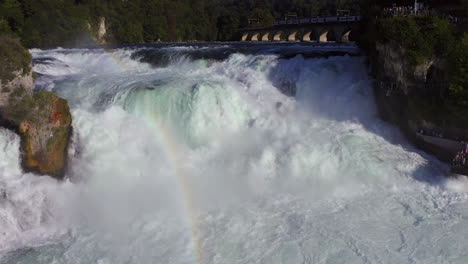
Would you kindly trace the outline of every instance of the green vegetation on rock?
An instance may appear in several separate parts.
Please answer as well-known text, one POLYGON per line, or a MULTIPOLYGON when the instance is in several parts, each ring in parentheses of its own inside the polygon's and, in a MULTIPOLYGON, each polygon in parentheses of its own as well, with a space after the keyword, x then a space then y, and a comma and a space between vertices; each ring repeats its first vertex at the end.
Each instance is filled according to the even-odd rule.
MULTIPOLYGON (((386 56, 375 51, 377 43, 393 46, 394 51, 402 54, 401 61, 394 62, 400 65, 408 83, 402 85, 410 85, 407 89, 407 108, 408 118, 415 120, 425 120, 442 126, 464 128, 468 128, 468 114, 466 110, 468 106, 468 34, 461 34, 451 22, 434 13, 426 16, 403 16, 371 19, 368 23, 361 40, 361 45, 370 51, 373 57, 386 56), (418 67, 427 70, 425 79, 413 79, 418 67), (425 69, 424 65, 432 66, 425 69), (412 88, 413 84, 417 86, 412 88)), ((396 76, 386 76, 387 79, 392 79, 397 82, 396 76)), ((379 68, 380 75, 389 75, 379 68)), ((382 66, 374 63, 377 68, 382 66)))
POLYGON ((448 20, 440 18, 436 14, 427 16, 405 16, 377 19, 374 23, 373 37, 368 35, 365 37, 370 37, 369 41, 374 42, 380 42, 387 43, 392 41, 399 44, 405 51, 410 62, 417 66, 427 60, 442 56, 446 56, 453 50, 453 46, 455 42, 455 28, 448 20))
POLYGON ((31 119, 34 114, 35 104, 31 95, 30 96, 22 86, 18 88, 14 89, 10 96, 9 104, 3 111, 3 117, 9 121, 15 123, 13 124, 18 124, 22 121, 31 119))
POLYGON ((450 59, 449 69, 450 73, 449 80, 449 105, 451 106, 452 112, 456 113, 463 122, 465 126, 468 126, 468 111, 465 110, 468 109, 468 35, 466 32, 461 39, 456 44, 450 59))
POLYGON ((7 20, 3 19, 4 18, 0 18, 0 34, 7 34, 11 33, 11 30, 9 24, 8 24, 7 20))
POLYGON ((30 74, 24 78, 17 78, 22 74, 31 73, 32 58, 28 51, 23 47, 18 39, 1 35, 0 40, 0 64, 2 84, 1 88, 0 124, 15 130, 21 136, 21 145, 22 165, 25 170, 41 174, 46 174, 59 178, 63 178, 66 161, 67 148, 72 130, 71 126, 72 118, 67 101, 57 97, 53 92, 41 91, 32 94, 32 78, 30 74), (2 82, 7 81, 7 86, 2 82))
POLYGON ((31 69, 31 60, 32 58, 29 52, 22 47, 19 39, 10 36, 4 35, 0 35, 0 79, 4 82, 8 82, 12 80, 17 76, 14 74, 18 72, 23 75, 30 73, 31 69))
POLYGON ((13 92, 8 106, 3 109, 3 118, 17 128, 22 140, 22 147, 23 163, 26 169, 32 171, 42 174, 46 174, 58 177, 62 177, 65 164, 67 148, 71 133, 71 129, 72 117, 66 100, 59 98, 52 92, 42 91, 32 94, 26 93, 24 89, 20 87, 13 92))

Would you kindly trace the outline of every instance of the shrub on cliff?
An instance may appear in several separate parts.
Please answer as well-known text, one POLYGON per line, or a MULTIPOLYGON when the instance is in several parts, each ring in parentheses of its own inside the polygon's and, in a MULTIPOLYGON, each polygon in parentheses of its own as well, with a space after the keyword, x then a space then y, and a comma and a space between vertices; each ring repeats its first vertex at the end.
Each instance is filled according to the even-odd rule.
POLYGON ((446 56, 453 48, 455 37, 455 28, 448 20, 441 18, 436 15, 428 16, 406 16, 378 19, 375 24, 376 28, 374 31, 378 34, 371 36, 374 40, 384 42, 392 41, 401 45, 404 49, 410 62, 416 65, 420 64, 426 60, 439 56, 446 56))
POLYGON ((5 19, 1 19, 0 17, 0 34, 6 34, 11 33, 11 29, 8 23, 5 19))
POLYGON ((29 73, 31 70, 31 62, 32 58, 29 52, 22 47, 19 39, 11 36, 5 35, 0 35, 0 79, 4 82, 8 82, 15 78, 15 73, 19 72, 24 75, 29 73))
POLYGON ((462 108, 462 111, 467 118, 468 121, 468 113, 465 112, 468 107, 468 33, 465 33, 456 46, 450 58, 450 71, 449 86, 450 98, 451 104, 455 107, 462 108))

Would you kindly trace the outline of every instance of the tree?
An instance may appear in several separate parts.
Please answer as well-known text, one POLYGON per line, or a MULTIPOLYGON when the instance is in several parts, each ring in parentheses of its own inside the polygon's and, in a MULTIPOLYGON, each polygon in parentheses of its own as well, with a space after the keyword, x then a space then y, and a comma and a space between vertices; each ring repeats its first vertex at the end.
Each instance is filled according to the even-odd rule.
POLYGON ((454 105, 458 105, 464 107, 468 107, 468 33, 465 33, 456 46, 451 55, 450 63, 451 69, 449 88, 454 105))
POLYGON ((236 31, 239 26, 239 15, 238 15, 236 10, 234 9, 225 9, 218 18, 217 21, 218 34, 217 39, 220 40, 233 40, 236 33, 236 31))
POLYGON ((4 1, 0 1, 0 16, 8 22, 10 28, 14 31, 20 31, 20 30, 23 25, 24 21, 24 17, 23 12, 22 12, 20 3, 16 0, 2 0, 4 1))
POLYGON ((11 33, 11 29, 8 23, 5 19, 1 18, 0 19, 0 35, 2 34, 11 33))
POLYGON ((255 8, 250 14, 250 18, 254 19, 258 19, 259 22, 254 26, 263 27, 271 27, 273 24, 275 20, 273 16, 270 11, 270 10, 258 8, 255 8))
POLYGON ((272 25, 275 19, 282 19, 287 12, 295 13, 300 17, 334 14, 337 6, 358 11, 357 4, 360 0, 124 0, 0 0, 0 29, 3 33, 9 31, 20 36, 27 47, 44 46, 71 45, 75 43, 82 43, 86 36, 96 35, 96 31, 101 17, 105 17, 107 29, 106 39, 119 43, 140 42, 154 42, 160 40, 178 41, 187 40, 231 40, 235 37, 237 29, 248 26, 248 18, 257 18, 260 22, 254 26, 267 27, 272 25))

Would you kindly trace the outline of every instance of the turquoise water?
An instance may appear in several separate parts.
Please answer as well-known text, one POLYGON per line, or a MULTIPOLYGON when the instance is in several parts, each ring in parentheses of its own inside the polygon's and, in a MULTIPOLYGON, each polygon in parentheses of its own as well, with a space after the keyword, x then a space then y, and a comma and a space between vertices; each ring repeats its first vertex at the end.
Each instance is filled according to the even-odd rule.
POLYGON ((62 182, 21 172, 18 159, 19 138, 10 132, 0 129, 0 187, 6 194, 0 201, 0 263, 360 263, 465 263, 467 258, 468 186, 466 179, 446 178, 448 167, 410 145, 395 127, 379 120, 373 98, 372 83, 364 58, 359 56, 355 47, 323 46, 255 46, 254 51, 224 44, 216 46, 185 46, 124 48, 109 50, 31 50, 36 61, 33 69, 39 73, 38 88, 52 90, 69 100, 73 112, 74 130, 67 181, 62 182), (352 55, 323 57, 323 52, 345 49, 352 55), (289 56, 303 47, 308 54, 289 56), (169 58, 164 64, 158 63, 161 53, 169 58), (205 48, 214 53, 194 56, 205 48))

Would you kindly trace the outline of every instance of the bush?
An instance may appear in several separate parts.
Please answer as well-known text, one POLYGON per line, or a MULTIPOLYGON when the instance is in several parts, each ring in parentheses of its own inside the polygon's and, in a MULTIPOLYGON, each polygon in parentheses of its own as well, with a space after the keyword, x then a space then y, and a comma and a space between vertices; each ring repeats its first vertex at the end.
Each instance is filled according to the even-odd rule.
POLYGON ((466 109, 468 108, 468 34, 465 33, 455 47, 452 54, 449 58, 449 67, 450 73, 449 84, 450 100, 453 106, 461 108, 466 109))
POLYGON ((468 84, 468 34, 459 36, 454 25, 447 20, 434 14, 427 16, 418 16, 396 17, 377 19, 369 21, 362 40, 363 47, 372 50, 376 42, 391 43, 398 43, 405 52, 406 60, 415 66, 433 59, 442 59, 445 63, 442 70, 446 73, 437 77, 442 79, 428 80, 439 86, 439 91, 430 91, 429 87, 424 90, 415 90, 408 94, 408 107, 410 118, 427 120, 444 125, 464 128, 468 127, 468 84))
POLYGON ((31 69, 31 62, 32 58, 30 53, 25 49, 22 46, 18 38, 6 35, 0 35, 0 80, 8 82, 15 78, 15 72, 20 72, 24 75, 30 73, 31 69))
POLYGON ((406 51, 409 61, 415 65, 420 64, 427 60, 437 56, 445 56, 453 49, 455 28, 446 20, 434 15, 428 16, 416 16, 398 17, 386 18, 378 20, 376 24, 377 29, 374 31, 380 33, 375 36, 376 40, 386 42, 393 41, 400 44, 406 51))
POLYGON ((8 23, 5 19, 0 18, 0 34, 4 34, 11 33, 11 29, 8 23))

